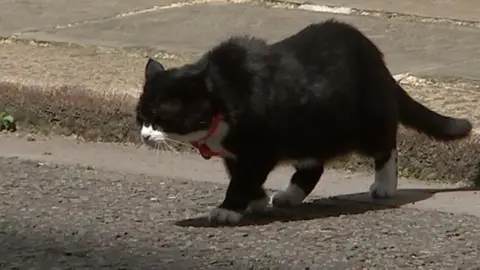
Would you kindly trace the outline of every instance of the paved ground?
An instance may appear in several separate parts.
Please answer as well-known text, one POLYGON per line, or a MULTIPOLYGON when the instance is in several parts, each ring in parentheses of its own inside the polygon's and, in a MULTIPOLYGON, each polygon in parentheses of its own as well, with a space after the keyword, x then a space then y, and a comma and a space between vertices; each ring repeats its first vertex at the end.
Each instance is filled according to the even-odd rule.
MULTIPOLYGON (((336 14, 303 10, 288 5, 260 3, 246 0, 235 3, 217 0, 174 3, 168 1, 160 4, 145 0, 139 2, 112 0, 102 2, 101 6, 90 1, 70 5, 64 1, 56 0, 40 5, 35 1, 18 2, 4 1, 0 2, 0 10, 4 10, 0 16, 5 23, 0 24, 0 34, 7 37, 12 36, 23 39, 32 39, 129 48, 140 48, 167 52, 176 55, 196 56, 228 36, 234 34, 252 34, 274 41, 292 34, 310 23, 333 17, 352 23, 359 27, 379 45, 385 53, 389 65, 393 73, 409 72, 416 75, 427 76, 449 76, 480 80, 480 27, 469 27, 450 24, 418 22, 414 19, 404 20, 391 19, 375 16, 366 16, 355 14, 336 14)), ((470 1, 462 1, 456 5, 473 12, 478 8, 478 4, 470 1)), ((425 10, 425 4, 414 5, 410 4, 406 9, 425 10)), ((379 8, 379 1, 364 1, 379 8)), ((395 10, 396 6, 383 5, 387 11, 390 7, 395 10)), ((451 13, 456 14, 464 13, 457 11, 451 13)), ((448 5, 442 4, 447 9, 448 5)))
MULTIPOLYGON (((470 269, 479 267, 480 206, 477 191, 458 187, 424 183, 402 178, 400 196, 395 200, 372 205, 364 192, 372 180, 372 175, 347 172, 328 171, 308 203, 292 211, 272 211, 261 217, 251 217, 245 226, 234 228, 208 228, 201 216, 222 199, 225 189, 225 175, 218 161, 204 161, 195 156, 160 153, 130 146, 82 143, 58 138, 40 139, 32 142, 9 135, 0 135, 0 265, 2 269, 169 269, 176 268, 203 269, 372 269, 470 269)), ((254 34, 273 41, 292 33, 309 23, 335 17, 356 24, 382 48, 393 73, 409 72, 421 76, 437 76, 480 82, 480 29, 477 16, 479 4, 474 0, 442 1, 334 1, 310 0, 313 4, 351 7, 357 9, 339 14, 317 12, 321 7, 247 1, 163 1, 143 0, 137 2, 120 0, 67 2, 62 0, 22 1, 0 1, 0 34, 6 38, 35 39, 57 42, 77 43, 81 46, 12 43, 9 39, 0 43, 1 80, 44 85, 64 83, 88 85, 94 91, 123 91, 136 95, 140 83, 145 54, 155 54, 170 66, 192 59, 218 41, 231 34, 254 34), (409 16, 393 16, 389 12, 404 13, 409 16), (121 51, 104 46, 121 47, 121 51), (418 16, 435 17, 430 20, 418 16)), ((414 87, 418 97, 430 92, 443 92, 429 101, 450 111, 447 90, 461 96, 458 88, 414 87)), ((284 186, 290 173, 289 168, 281 168, 272 174, 267 187, 277 189, 284 186)), ((473 107, 471 98, 464 107, 473 107)))
MULTIPOLYGON (((289 269, 429 269, 471 269, 478 266, 480 227, 480 217, 458 213, 445 213, 423 209, 414 205, 395 207, 379 204, 361 203, 341 198, 325 198, 320 191, 301 207, 287 211, 270 211, 261 216, 250 217, 238 228, 210 228, 202 217, 224 197, 225 185, 212 179, 218 178, 220 172, 213 162, 203 161, 201 165, 190 162, 188 168, 184 168, 167 155, 156 156, 154 151, 133 147, 115 145, 85 144, 69 140, 50 139, 33 141, 4 135, 0 137, 0 180, 0 248, 2 269, 175 269, 289 269), (174 170, 187 170, 184 174, 197 175, 191 178, 169 177, 174 170), (211 176, 204 172, 209 165, 211 176)), ((357 188, 353 193, 362 192, 366 187, 357 186, 355 182, 365 183, 364 176, 352 174, 350 178, 342 180, 357 188)), ((321 184, 331 192, 335 186, 332 182, 335 172, 331 171, 321 184)), ((416 201, 430 196, 425 192, 417 191, 416 201)), ((427 184, 402 181, 403 187, 427 184)), ((479 209, 477 202, 471 200, 471 208, 479 209)), ((271 182, 282 174, 277 174, 271 182)))

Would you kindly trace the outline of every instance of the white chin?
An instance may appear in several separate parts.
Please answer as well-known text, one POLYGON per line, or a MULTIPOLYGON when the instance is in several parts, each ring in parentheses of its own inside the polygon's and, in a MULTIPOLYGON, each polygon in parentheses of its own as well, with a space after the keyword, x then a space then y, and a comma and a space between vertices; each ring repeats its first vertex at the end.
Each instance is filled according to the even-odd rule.
POLYGON ((159 130, 156 130, 151 127, 153 126, 143 126, 140 132, 141 137, 145 140, 143 141, 153 141, 158 143, 166 140, 167 138, 167 134, 159 130))

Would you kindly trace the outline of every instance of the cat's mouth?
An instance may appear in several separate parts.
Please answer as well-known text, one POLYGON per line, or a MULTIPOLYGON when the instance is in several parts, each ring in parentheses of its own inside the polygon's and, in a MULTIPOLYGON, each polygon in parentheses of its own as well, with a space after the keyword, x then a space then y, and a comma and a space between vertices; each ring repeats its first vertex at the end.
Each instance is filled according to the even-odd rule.
POLYGON ((167 140, 168 136, 167 134, 161 131, 153 129, 154 128, 150 125, 143 125, 140 134, 143 141, 148 144, 151 143, 159 143, 163 142, 167 140))

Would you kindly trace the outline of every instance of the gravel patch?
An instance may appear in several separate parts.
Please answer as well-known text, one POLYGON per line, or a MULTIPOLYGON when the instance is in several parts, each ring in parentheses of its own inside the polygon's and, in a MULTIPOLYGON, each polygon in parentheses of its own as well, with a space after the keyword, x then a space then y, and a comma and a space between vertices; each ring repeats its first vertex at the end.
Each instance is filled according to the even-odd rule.
POLYGON ((87 166, 64 166, 27 161, 14 158, 0 158, 0 254, 1 269, 253 269, 395 269, 464 269, 478 266, 480 229, 479 219, 475 217, 377 206, 334 199, 311 198, 309 202, 296 209, 280 211, 270 211, 263 216, 249 217, 241 227, 207 227, 202 216, 222 199, 225 189, 224 185, 192 182, 180 179, 172 179, 97 170, 87 166))

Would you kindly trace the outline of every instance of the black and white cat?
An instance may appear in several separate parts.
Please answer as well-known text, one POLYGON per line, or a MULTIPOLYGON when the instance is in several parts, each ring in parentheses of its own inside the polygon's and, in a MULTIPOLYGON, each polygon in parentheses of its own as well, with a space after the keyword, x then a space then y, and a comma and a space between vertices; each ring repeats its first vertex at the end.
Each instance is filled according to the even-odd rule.
POLYGON ((397 188, 396 134, 399 123, 424 133, 437 140, 449 141, 463 138, 469 135, 473 125, 467 120, 443 116, 425 107, 411 98, 394 79, 385 64, 382 53, 369 39, 353 26, 332 20, 310 25, 298 33, 274 44, 268 44, 261 39, 245 36, 231 38, 216 46, 194 63, 166 70, 159 62, 150 59, 146 66, 144 87, 137 106, 137 121, 142 126, 141 135, 146 144, 157 144, 169 139, 191 143, 198 148, 204 157, 221 156, 230 178, 224 201, 209 214, 210 222, 231 223, 239 222, 244 211, 262 209, 270 201, 262 187, 268 175, 279 163, 292 162, 296 169, 287 188, 273 195, 272 204, 277 207, 300 204, 314 188, 324 171, 324 164, 335 157, 354 152, 373 158, 375 162, 375 179, 369 190, 373 198, 385 198, 393 196, 397 188))

